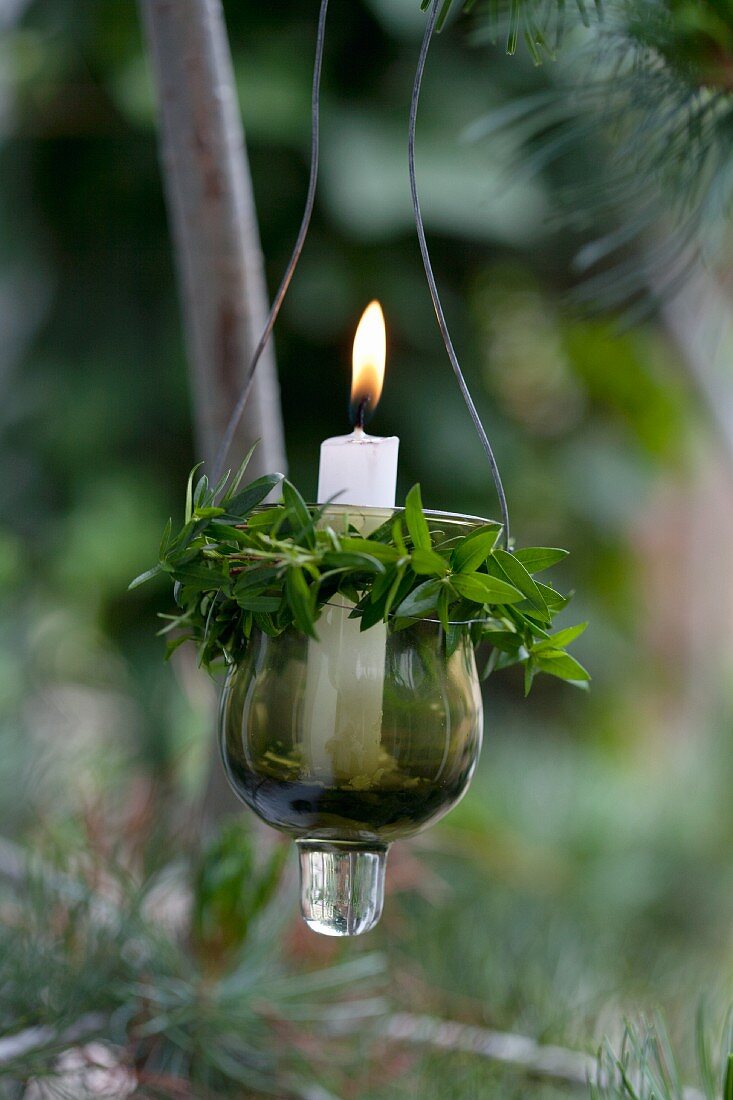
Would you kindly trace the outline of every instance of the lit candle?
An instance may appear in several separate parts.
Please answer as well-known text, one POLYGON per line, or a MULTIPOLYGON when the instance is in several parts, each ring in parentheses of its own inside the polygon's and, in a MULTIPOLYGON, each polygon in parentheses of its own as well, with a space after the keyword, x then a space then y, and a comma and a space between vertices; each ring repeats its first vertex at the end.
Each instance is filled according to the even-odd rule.
POLYGON ((351 407, 355 426, 351 434, 327 439, 321 445, 317 502, 326 502, 336 497, 336 503, 389 508, 394 507, 395 499, 399 437, 376 437, 365 434, 364 424, 378 403, 383 387, 386 357, 386 334, 383 314, 379 302, 373 301, 365 310, 357 329, 353 345, 351 407))
MULTIPOLYGON (((362 633, 359 619, 348 618, 354 604, 340 596, 337 605, 325 606, 317 623, 318 640, 309 641, 305 702, 305 727, 304 760, 312 777, 327 783, 336 781, 364 789, 378 782, 382 766, 380 750, 384 672, 387 632, 386 624, 378 623, 362 633)), ((388 509, 394 508, 399 439, 368 436, 363 429, 368 415, 374 411, 382 391, 386 356, 385 321, 378 301, 366 307, 354 339, 351 405, 355 426, 352 434, 325 440, 321 445, 318 494, 320 504, 333 499, 339 504, 388 509)), ((364 535, 381 524, 382 518, 365 517, 361 529, 364 535)))

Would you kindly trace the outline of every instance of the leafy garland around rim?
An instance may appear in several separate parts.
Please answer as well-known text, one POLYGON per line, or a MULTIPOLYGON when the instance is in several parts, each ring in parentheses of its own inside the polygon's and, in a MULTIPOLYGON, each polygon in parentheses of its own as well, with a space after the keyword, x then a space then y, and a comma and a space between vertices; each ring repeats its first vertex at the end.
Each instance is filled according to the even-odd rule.
POLYGON ((352 602, 362 630, 384 620, 396 631, 423 617, 441 621, 449 654, 468 623, 475 646, 484 641, 492 648, 485 672, 519 663, 525 668, 525 694, 539 671, 585 686, 590 678, 587 671, 565 648, 585 630, 585 623, 549 634, 553 620, 569 599, 532 577, 566 557, 566 551, 552 548, 524 548, 511 553, 497 547, 501 526, 490 522, 460 536, 450 536, 424 514, 418 484, 407 495, 405 509, 366 537, 349 525, 339 533, 323 519, 327 505, 308 506, 296 488, 279 474, 266 475, 240 488, 251 451, 232 480, 227 475, 212 489, 203 475, 193 487, 194 470, 189 477, 184 527, 174 536, 170 519, 163 534, 157 565, 132 581, 131 589, 161 573, 172 579, 178 612, 169 616, 161 634, 173 633, 167 653, 191 639, 199 648, 200 664, 210 670, 242 660, 253 626, 274 637, 292 625, 314 639, 322 606, 340 596, 352 602), (272 507, 258 507, 277 484, 282 483, 282 500, 272 507))

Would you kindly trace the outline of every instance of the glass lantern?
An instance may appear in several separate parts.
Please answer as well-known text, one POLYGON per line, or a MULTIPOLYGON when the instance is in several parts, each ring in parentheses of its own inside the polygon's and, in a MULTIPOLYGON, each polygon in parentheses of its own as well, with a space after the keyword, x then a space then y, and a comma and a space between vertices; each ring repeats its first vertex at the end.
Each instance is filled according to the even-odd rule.
MULTIPOLYGON (((230 670, 222 695, 220 725, 222 757, 229 781, 237 796, 268 824, 294 837, 299 850, 302 916, 315 932, 337 936, 366 933, 379 921, 383 905, 386 856, 390 842, 416 834, 454 807, 468 787, 480 751, 483 721, 482 703, 469 623, 454 625, 450 647, 439 622, 420 619, 399 630, 381 622, 361 632, 359 618, 349 618, 354 606, 340 596, 324 608, 316 625, 317 641, 291 627, 275 638, 254 629, 243 662, 230 670)), ((396 513, 389 511, 332 507, 323 522, 372 530, 396 513)), ((434 541, 455 538, 486 521, 447 514, 426 513, 434 541)))

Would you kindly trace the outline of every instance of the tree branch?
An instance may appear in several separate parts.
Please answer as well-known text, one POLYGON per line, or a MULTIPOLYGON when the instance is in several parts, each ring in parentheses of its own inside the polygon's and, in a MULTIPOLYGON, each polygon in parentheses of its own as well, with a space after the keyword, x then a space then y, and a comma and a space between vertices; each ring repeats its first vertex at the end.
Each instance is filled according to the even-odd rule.
MULTIPOLYGON (((584 1053, 552 1045, 544 1045, 526 1036, 486 1029, 431 1017, 401 1013, 390 1016, 383 1026, 382 1033, 391 1041, 419 1044, 446 1051, 472 1054, 519 1069, 528 1075, 586 1089, 590 1083, 598 1083, 598 1061, 593 1057, 584 1053)), ((682 1100, 705 1100, 703 1094, 694 1088, 685 1087, 682 1091, 682 1100)))
POLYGON ((52 1026, 35 1026, 0 1039, 0 1066, 4 1066, 31 1054, 37 1054, 49 1048, 60 1051, 81 1041, 99 1035, 109 1021, 100 1014, 87 1014, 60 1032, 52 1026))
POLYGON ((390 1016, 382 1031, 389 1040, 430 1046, 441 1050, 474 1054, 501 1063, 519 1068, 528 1074, 584 1087, 596 1074, 596 1060, 587 1054, 554 1046, 545 1046, 528 1037, 516 1034, 500 1032, 431 1017, 401 1013, 390 1016))

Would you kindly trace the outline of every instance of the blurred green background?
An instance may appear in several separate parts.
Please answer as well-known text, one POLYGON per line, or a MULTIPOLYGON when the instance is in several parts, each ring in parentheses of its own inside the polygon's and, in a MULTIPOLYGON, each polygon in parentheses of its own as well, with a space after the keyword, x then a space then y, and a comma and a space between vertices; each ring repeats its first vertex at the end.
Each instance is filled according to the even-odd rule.
MULTIPOLYGON (((516 535, 524 544, 568 546, 572 554, 557 580, 577 590, 571 616, 593 623, 575 649, 595 678, 590 696, 541 678, 526 703, 516 673, 496 675, 486 688, 486 741, 479 773, 463 804, 439 828, 394 850, 385 918, 365 942, 323 943, 298 927, 290 861, 261 931, 249 931, 235 896, 256 873, 262 834, 229 833, 202 866, 199 805, 211 757, 213 688, 183 650, 164 666, 155 621, 169 597, 161 586, 126 592, 128 581, 154 561, 164 521, 182 510, 182 488, 195 455, 183 341, 157 153, 153 96, 133 0, 32 0, 0 9, 0 367, 1 467, 0 800, 3 837, 84 884, 108 887, 141 920, 140 897, 178 874, 194 878, 199 906, 207 906, 206 875, 230 866, 235 900, 214 894, 213 919, 256 953, 233 965, 224 1025, 205 1013, 197 983, 183 1021, 169 1007, 192 977, 216 971, 221 943, 178 937, 135 955, 136 932, 88 945, 89 900, 49 901, 43 879, 19 902, 16 886, 0 885, 0 1033, 107 1007, 118 1012, 104 1033, 117 1050, 157 991, 168 1016, 151 1058, 159 1076, 134 1095, 292 1095, 279 1075, 285 1046, 294 1060, 287 1081, 315 1081, 310 1097, 556 1097, 569 1091, 473 1056, 385 1044, 377 1032, 382 1013, 406 1008, 593 1052, 604 1034, 617 1040, 625 1016, 662 1008, 688 1075, 694 1075, 694 1018, 702 1000, 714 1022, 731 998, 733 628, 731 458, 662 316, 650 313, 630 325, 623 309, 581 314, 571 302, 577 250, 615 224, 570 224, 561 216, 568 175, 603 180, 605 151, 600 131, 537 173, 522 170, 521 137, 511 129, 477 140, 476 120, 557 83, 563 61, 540 68, 476 40, 467 21, 451 24, 433 47, 421 111, 418 162, 425 219, 454 337, 503 469, 516 535), (206 1036, 231 1025, 245 1033, 237 1012, 261 997, 278 1006, 283 1032, 262 1012, 250 1043, 257 1054, 238 1078, 225 1059, 206 1069, 206 1036), (370 993, 354 1037, 335 1031, 327 1007, 345 993, 370 993), (300 1009, 289 1015, 267 983, 276 983, 300 1009), (168 967, 173 995, 154 978, 168 967)), ((389 331, 388 380, 372 430, 401 437, 400 495, 419 480, 428 506, 491 515, 495 510, 490 478, 440 344, 412 227, 406 167, 406 112, 423 20, 416 0, 356 0, 332 6, 324 69, 322 171, 312 232, 275 334, 291 477, 308 496, 315 492, 319 441, 347 430, 350 343, 360 312, 373 296, 382 299, 389 331)), ((249 150, 269 285, 274 292, 292 247, 306 190, 314 3, 225 3, 249 150)), ((32 1096, 24 1072, 7 1073, 8 1096, 32 1096)))

